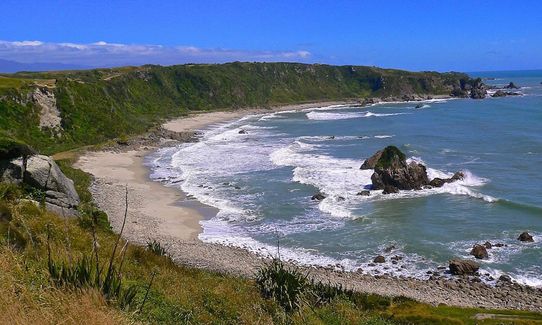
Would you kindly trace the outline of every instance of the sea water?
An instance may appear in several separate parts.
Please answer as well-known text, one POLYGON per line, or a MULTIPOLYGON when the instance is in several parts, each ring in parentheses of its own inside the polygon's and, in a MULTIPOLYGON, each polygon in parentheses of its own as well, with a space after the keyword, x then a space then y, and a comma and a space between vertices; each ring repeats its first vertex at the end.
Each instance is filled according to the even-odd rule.
POLYGON ((200 141, 162 149, 150 157, 153 178, 180 189, 192 197, 219 210, 217 215, 202 221, 203 231, 199 237, 203 241, 243 247, 260 254, 275 255, 279 244, 281 258, 309 265, 319 265, 372 274, 402 275, 423 278, 453 257, 475 259, 468 254, 474 244, 488 241, 506 246, 489 249, 489 259, 479 260, 484 281, 491 283, 502 274, 507 273, 517 282, 534 286, 542 285, 542 71, 492 72, 472 75, 493 77, 485 83, 503 87, 513 80, 523 95, 479 100, 465 99, 431 100, 420 103, 385 103, 367 107, 333 106, 249 116, 236 121, 207 128, 200 141), (458 170, 466 174, 463 180, 434 189, 385 195, 372 190, 370 197, 357 195, 361 190, 370 190, 372 170, 359 170, 364 160, 387 145, 396 145, 411 159, 427 165, 429 177, 449 177, 458 170), (522 231, 530 231, 536 243, 523 243, 516 239, 522 231), (312 201, 311 196, 320 191, 327 197, 321 201, 312 201), (385 256, 386 262, 378 265, 371 261, 378 255, 385 256))

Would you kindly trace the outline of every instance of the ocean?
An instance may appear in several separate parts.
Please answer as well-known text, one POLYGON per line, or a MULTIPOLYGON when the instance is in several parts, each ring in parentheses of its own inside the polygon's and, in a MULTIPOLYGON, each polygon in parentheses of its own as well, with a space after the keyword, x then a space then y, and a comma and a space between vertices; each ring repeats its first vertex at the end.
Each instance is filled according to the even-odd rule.
POLYGON ((402 103, 383 103, 367 107, 333 106, 248 116, 236 121, 212 126, 206 129, 200 141, 162 149, 147 158, 152 178, 187 193, 189 200, 196 200, 218 209, 218 213, 202 221, 203 232, 198 236, 202 241, 242 247, 259 254, 275 255, 279 245, 281 258, 309 265, 318 265, 365 273, 426 278, 439 267, 447 267, 447 261, 454 257, 474 259, 469 253, 474 244, 488 241, 505 245, 489 249, 489 259, 480 260, 482 280, 491 284, 502 274, 508 274, 518 283, 542 287, 542 71, 472 73, 472 76, 489 77, 486 84, 502 86, 514 81, 523 95, 480 100, 452 99, 402 103), (385 195, 373 190, 370 197, 355 195, 362 190, 370 188, 372 171, 358 169, 364 160, 387 145, 396 145, 412 160, 420 161, 427 166, 429 177, 448 177, 458 170, 467 175, 462 181, 447 184, 442 188, 385 195), (523 230, 534 235, 535 243, 523 243, 516 239, 523 230), (326 199, 314 202, 310 197, 318 192, 325 193, 326 199), (386 258, 386 263, 372 263, 378 254, 386 258))

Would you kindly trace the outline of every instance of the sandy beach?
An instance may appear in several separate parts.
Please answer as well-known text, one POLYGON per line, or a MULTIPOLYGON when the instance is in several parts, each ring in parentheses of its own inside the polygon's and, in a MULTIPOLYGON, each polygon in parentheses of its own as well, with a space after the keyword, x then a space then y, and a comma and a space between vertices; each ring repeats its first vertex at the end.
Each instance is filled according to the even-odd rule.
MULTIPOLYGON (((252 277, 258 268, 265 260, 241 248, 229 247, 201 242, 196 238, 201 231, 200 222, 204 216, 196 204, 186 206, 181 203, 187 199, 183 193, 150 180, 148 176, 149 171, 144 165, 144 157, 158 148, 159 144, 155 146, 130 147, 126 150, 89 151, 81 156, 74 166, 94 175, 95 179, 90 190, 97 205, 108 214, 113 230, 119 231, 124 213, 125 190, 127 187, 129 205, 127 223, 123 236, 131 242, 143 245, 150 240, 157 240, 163 244, 175 262, 182 264, 240 276, 252 277)), ((427 303, 499 309, 508 308, 542 311, 542 289, 531 288, 509 283, 502 283, 493 288, 472 279, 460 277, 450 280, 438 275, 426 281, 407 278, 394 278, 386 276, 372 276, 360 273, 344 272, 337 268, 305 268, 312 276, 326 282, 340 283, 355 290, 390 296, 405 296, 427 303)), ((195 114, 188 117, 170 121, 164 124, 162 128, 175 132, 197 131, 210 125, 236 119, 248 114, 269 113, 270 109, 252 109, 230 112, 216 112, 195 114)), ((336 104, 340 103, 318 103, 284 106, 273 110, 292 110, 336 104)))

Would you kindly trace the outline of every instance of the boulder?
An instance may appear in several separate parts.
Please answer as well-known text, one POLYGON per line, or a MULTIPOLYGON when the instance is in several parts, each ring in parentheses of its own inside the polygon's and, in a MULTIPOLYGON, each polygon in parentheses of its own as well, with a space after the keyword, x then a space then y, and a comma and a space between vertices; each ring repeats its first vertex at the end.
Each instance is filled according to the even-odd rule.
POLYGON ((451 183, 455 181, 461 180, 464 178, 464 174, 461 172, 457 172, 450 178, 445 179, 439 178, 435 178, 429 182, 429 185, 433 187, 441 187, 445 184, 447 183, 451 183))
POLYGON ((383 150, 380 150, 378 151, 370 157, 364 161, 360 168, 360 169, 365 170, 370 169, 374 169, 378 161, 381 157, 383 152, 383 150))
POLYGON ((474 261, 468 260, 457 259, 453 259, 449 261, 449 267, 451 274, 456 275, 472 275, 476 273, 479 269, 480 265, 474 261))
POLYGON ((475 244, 472 249, 470 253, 472 255, 476 257, 474 258, 480 259, 484 259, 489 257, 486 247, 483 245, 475 244))
POLYGON ((511 82, 503 88, 508 89, 519 89, 518 85, 517 87, 513 82, 511 82))
POLYGON ((380 255, 376 257, 375 257, 373 261, 375 263, 385 263, 385 257, 381 255, 380 255))
POLYGON ((311 200, 315 200, 320 201, 326 198, 327 197, 323 194, 319 192, 315 194, 311 197, 311 200))
POLYGON ((511 283, 512 282, 512 278, 508 275, 505 274, 501 275, 498 279, 499 282, 511 283))
POLYGON ((238 133, 239 134, 247 134, 249 133, 245 130, 241 129, 238 133))
POLYGON ((534 242, 533 236, 531 235, 527 232, 522 232, 517 239, 520 241, 525 242, 534 242))
POLYGON ((0 181, 15 183, 23 183, 42 191, 45 195, 45 205, 50 210, 72 216, 78 214, 76 209, 80 202, 80 200, 75 188, 73 181, 65 176, 52 158, 41 155, 35 155, 28 158, 23 163, 23 158, 17 158, 5 163, 5 161, 0 164, 0 181))
POLYGON ((488 241, 486 241, 483 246, 487 249, 490 249, 494 246, 488 241))
POLYGON ((427 185, 429 182, 427 175, 425 166, 415 162, 407 163, 404 155, 396 146, 388 146, 383 151, 375 165, 374 172, 371 178, 374 189, 382 189, 387 193, 395 193, 399 190, 406 190, 421 189, 423 185, 427 185))
POLYGON ((418 104, 414 107, 418 109, 423 107, 423 104, 418 104))
POLYGON ((366 190, 363 190, 359 192, 355 195, 362 196, 370 196, 370 191, 366 190))

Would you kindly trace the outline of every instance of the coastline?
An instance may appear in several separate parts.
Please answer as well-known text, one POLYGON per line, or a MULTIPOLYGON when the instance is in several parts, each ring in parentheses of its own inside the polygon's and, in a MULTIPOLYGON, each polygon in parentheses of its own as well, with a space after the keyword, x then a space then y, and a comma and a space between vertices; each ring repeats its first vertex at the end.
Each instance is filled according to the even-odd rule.
MULTIPOLYGON (((149 179, 149 171, 144 164, 144 157, 160 147, 160 142, 157 145, 126 150, 89 152, 80 157, 75 166, 94 175, 95 179, 90 190, 98 206, 109 215, 111 224, 115 232, 119 231, 124 213, 125 184, 128 188, 129 210, 124 236, 129 241, 142 245, 153 239, 162 243, 175 261, 181 264, 239 276, 252 277, 265 260, 258 256, 244 249, 200 242, 196 236, 202 231, 199 223, 204 216, 196 201, 190 200, 188 204, 182 204, 187 196, 178 190, 170 188, 149 179)), ((524 287, 514 284, 504 284, 493 287, 465 278, 446 279, 441 277, 433 277, 429 280, 420 280, 409 278, 381 276, 374 276, 325 268, 302 267, 313 277, 324 282, 340 283, 351 289, 388 296, 404 296, 432 304, 446 304, 467 307, 477 307, 499 309, 511 308, 542 311, 542 289, 524 287)), ((283 106, 271 109, 247 109, 235 111, 200 113, 167 122, 161 127, 172 132, 194 132, 213 124, 224 122, 252 114, 270 113, 278 111, 293 110, 348 103, 346 102, 325 102, 319 103, 283 106)))

